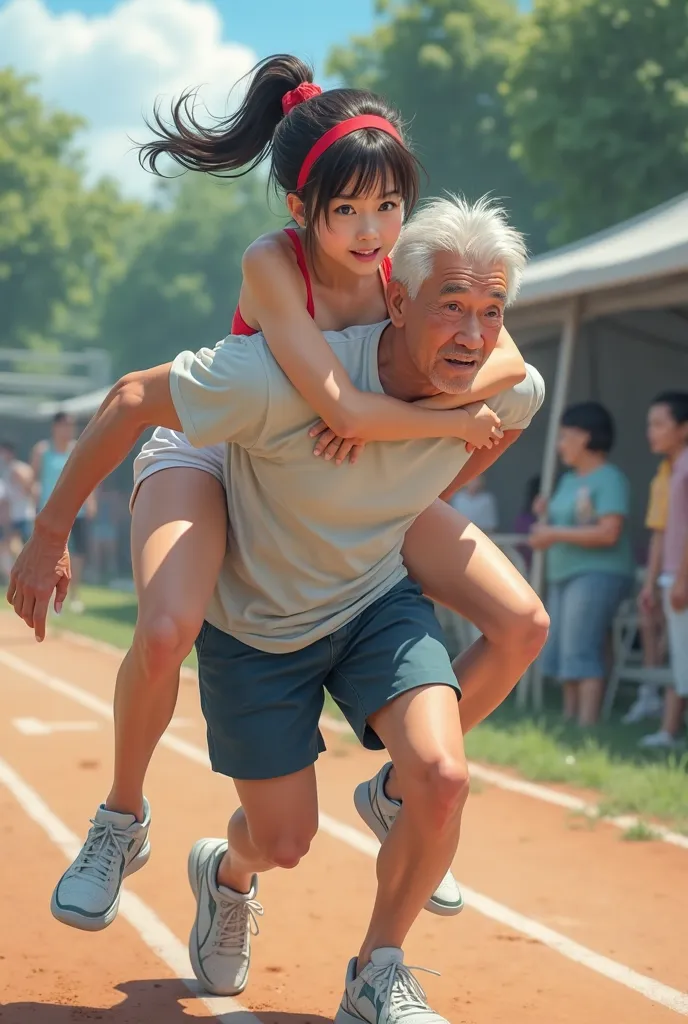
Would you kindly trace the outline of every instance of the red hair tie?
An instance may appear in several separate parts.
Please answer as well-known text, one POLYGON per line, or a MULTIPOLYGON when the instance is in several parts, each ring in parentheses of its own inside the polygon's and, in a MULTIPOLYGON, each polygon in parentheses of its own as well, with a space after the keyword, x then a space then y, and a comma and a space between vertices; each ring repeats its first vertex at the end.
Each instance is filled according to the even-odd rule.
POLYGON ((308 82, 303 82, 293 89, 285 93, 282 99, 282 109, 285 116, 295 107, 301 103, 322 93, 321 87, 316 84, 308 82))

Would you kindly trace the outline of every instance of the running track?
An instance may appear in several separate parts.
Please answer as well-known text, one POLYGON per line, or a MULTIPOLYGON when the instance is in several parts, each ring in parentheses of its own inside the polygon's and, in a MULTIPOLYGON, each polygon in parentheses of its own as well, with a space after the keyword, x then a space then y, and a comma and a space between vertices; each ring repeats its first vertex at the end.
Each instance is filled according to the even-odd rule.
MULTIPOLYGON (((106 792, 112 745, 108 719, 117 657, 111 652, 57 637, 37 646, 20 620, 0 614, 0 851, 0 1024, 70 1024, 98 1019, 106 1024, 179 1024, 192 1015, 241 1024, 318 1024, 332 1018, 340 999, 345 965, 356 950, 374 893, 374 841, 363 828, 350 802, 354 784, 374 773, 382 759, 359 750, 346 734, 327 731, 329 751, 318 763, 323 826, 307 859, 295 871, 264 875, 259 895, 266 908, 254 954, 251 983, 240 1000, 208 998, 194 990, 185 947, 194 907, 186 878, 186 854, 196 837, 220 834, 236 800, 232 786, 206 768, 204 729, 193 679, 183 680, 176 718, 154 760, 146 790, 153 809, 152 856, 148 867, 130 879, 118 919, 107 931, 90 935, 60 926, 49 914, 50 890, 85 833, 89 815, 106 792)), ((688 960, 685 941, 688 918, 688 850, 668 843, 626 843, 613 825, 586 826, 563 807, 484 784, 471 796, 455 872, 466 888, 469 906, 459 918, 444 920, 423 914, 406 944, 406 961, 441 971, 441 978, 419 975, 433 1006, 455 1024, 617 1024, 660 1024, 688 1016, 688 960)))

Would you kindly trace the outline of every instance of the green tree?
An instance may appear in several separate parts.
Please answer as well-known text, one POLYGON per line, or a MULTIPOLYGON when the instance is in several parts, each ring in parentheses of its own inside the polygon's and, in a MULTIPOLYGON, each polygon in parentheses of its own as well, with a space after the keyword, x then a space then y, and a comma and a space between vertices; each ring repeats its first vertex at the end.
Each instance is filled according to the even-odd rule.
POLYGON ((546 230, 532 213, 539 197, 509 152, 509 127, 500 88, 521 16, 516 0, 412 0, 402 3, 377 2, 382 22, 368 37, 356 38, 347 46, 334 49, 327 69, 349 85, 378 91, 396 105, 411 124, 411 135, 420 158, 430 177, 426 192, 437 194, 444 189, 462 192, 473 199, 490 191, 505 201, 517 226, 528 234, 532 251, 543 248, 546 230))
POLYGON ((264 180, 224 181, 188 173, 169 186, 172 204, 162 213, 120 280, 112 287, 105 304, 102 325, 102 340, 115 356, 117 373, 170 360, 181 350, 212 346, 229 332, 242 281, 241 258, 247 246, 258 236, 288 222, 285 208, 271 210, 267 200, 264 180))
POLYGON ((512 125, 514 155, 529 176, 551 190, 539 212, 557 223, 550 240, 563 243, 608 226, 671 198, 688 187, 688 4, 683 0, 536 0, 532 13, 524 19, 503 90, 512 125))
POLYGON ((0 308, 2 312, 0 343, 12 346, 39 345, 64 337, 72 346, 91 342, 96 332, 97 308, 113 278, 122 271, 123 240, 144 214, 139 205, 122 202, 113 184, 104 181, 90 190, 84 187, 79 155, 74 146, 74 134, 84 125, 80 119, 59 111, 49 111, 31 89, 31 80, 19 77, 9 70, 0 70, 0 308))

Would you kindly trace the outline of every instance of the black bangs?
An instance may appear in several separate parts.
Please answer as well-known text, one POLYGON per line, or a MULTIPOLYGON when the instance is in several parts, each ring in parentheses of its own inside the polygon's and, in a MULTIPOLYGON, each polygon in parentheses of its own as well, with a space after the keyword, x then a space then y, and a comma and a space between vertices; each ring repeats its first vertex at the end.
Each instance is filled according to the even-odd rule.
POLYGON ((405 217, 410 214, 419 199, 419 163, 410 150, 386 133, 376 129, 361 129, 335 142, 314 164, 308 183, 302 191, 308 225, 314 225, 323 213, 327 216, 329 203, 338 197, 357 198, 382 190, 398 192, 403 202, 405 217))

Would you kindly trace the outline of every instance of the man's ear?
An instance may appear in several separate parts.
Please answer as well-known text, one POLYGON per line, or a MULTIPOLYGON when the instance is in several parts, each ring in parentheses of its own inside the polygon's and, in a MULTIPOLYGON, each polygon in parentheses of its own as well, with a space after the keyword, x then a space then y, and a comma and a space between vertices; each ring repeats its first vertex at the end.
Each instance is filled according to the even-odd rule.
POLYGON ((408 295, 403 284, 393 279, 387 284, 386 299, 390 319, 395 327, 399 328, 405 326, 406 305, 408 301, 408 295))
POLYGON ((286 199, 288 209, 291 217, 301 228, 305 228, 305 209, 303 201, 294 193, 288 193, 286 199))

